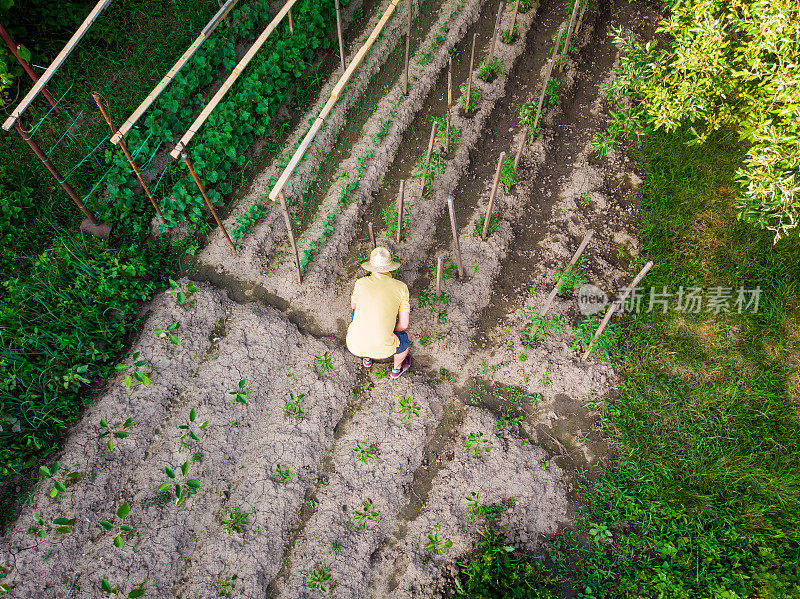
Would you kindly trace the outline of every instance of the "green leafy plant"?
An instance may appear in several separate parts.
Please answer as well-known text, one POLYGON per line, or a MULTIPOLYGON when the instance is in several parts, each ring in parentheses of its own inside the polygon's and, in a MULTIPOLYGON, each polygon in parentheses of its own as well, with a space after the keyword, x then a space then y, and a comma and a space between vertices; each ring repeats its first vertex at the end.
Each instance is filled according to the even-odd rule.
MULTIPOLYGON (((595 341, 592 347, 592 354, 596 355, 603 360, 608 360, 613 356, 617 355, 618 351, 618 341, 621 335, 621 328, 619 324, 615 323, 609 323, 605 328, 601 334, 595 341)), ((572 346, 573 350, 584 352, 587 350, 592 339, 600 324, 598 323, 593 315, 588 315, 573 331, 575 338, 572 346)))
POLYGON ((43 465, 39 469, 39 476, 41 480, 52 479, 53 487, 47 494, 53 499, 57 499, 61 493, 67 492, 67 485, 79 482, 82 478, 82 473, 75 471, 65 474, 63 482, 56 479, 56 475, 60 469, 60 465, 57 460, 49 468, 43 465))
POLYGON ((355 525, 359 528, 367 530, 372 528, 379 523, 381 516, 380 512, 376 509, 374 507, 371 500, 364 500, 360 509, 357 507, 354 511, 354 517, 355 525))
POLYGON ((480 65, 477 77, 484 81, 489 82, 493 81, 497 76, 501 76, 506 74, 502 60, 499 57, 495 56, 490 60, 486 59, 480 65))
POLYGON ((602 523, 590 523, 589 529, 588 533, 592 538, 594 542, 598 544, 607 540, 611 538, 612 534, 608 527, 602 523))
POLYGON ((287 481, 292 474, 288 468, 284 467, 279 463, 276 463, 275 469, 275 473, 273 475, 273 479, 277 482, 283 482, 287 481))
MULTIPOLYGON (((421 290, 418 298, 420 303, 420 307, 428 307, 434 303, 449 303, 449 296, 446 301, 441 300, 442 295, 437 296, 431 288, 427 287, 421 290)), ((442 280, 446 280, 455 278, 457 271, 457 267, 451 258, 447 258, 443 260, 442 271, 442 280)), ((433 264, 429 267, 429 271, 435 283, 437 264, 433 264)))
POLYGON ((538 307, 531 307, 526 313, 528 324, 523 330, 521 335, 523 345, 532 346, 538 342, 547 339, 550 335, 563 333, 567 330, 567 326, 564 321, 563 317, 552 313, 544 316, 539 315, 538 307))
POLYGON ((372 138, 373 144, 377 146, 381 143, 388 133, 390 128, 393 123, 392 119, 383 120, 380 130, 374 134, 372 138))
POLYGON ((58 517, 53 520, 51 525, 47 524, 35 510, 32 515, 35 525, 30 527, 26 534, 32 534, 38 537, 42 538, 46 536, 50 529, 54 529, 59 534, 69 534, 73 532, 73 527, 75 522, 75 518, 58 517))
MULTIPOLYGON (((502 218, 498 213, 493 213, 490 218, 489 226, 487 231, 487 235, 492 233, 498 230, 502 218)), ((485 214, 481 214, 478 219, 474 227, 473 232, 474 236, 478 237, 482 237, 483 228, 485 223, 485 214)))
POLYGON ((547 470, 547 469, 549 465, 549 461, 547 459, 543 459, 539 461, 539 466, 541 470, 547 470))
POLYGON ((479 514, 479 509, 481 505, 481 493, 473 491, 467 496, 465 498, 468 504, 468 508, 467 512, 471 520, 474 520, 479 514))
POLYGON ((510 408, 505 410, 497 420, 496 425, 497 430, 500 431, 506 428, 513 429, 519 426, 523 420, 523 416, 519 414, 514 415, 512 410, 510 408))
POLYGON ((408 420, 415 416, 419 418, 421 406, 409 397, 399 398, 400 408, 397 413, 405 420, 408 420))
POLYGON ((209 420, 205 420, 194 428, 194 424, 197 417, 197 412, 195 408, 191 408, 189 414, 189 419, 187 423, 178 426, 179 429, 184 431, 180 438, 181 446, 187 448, 189 447, 188 438, 199 442, 199 431, 203 430, 209 425, 209 420))
POLYGON ((538 0, 520 0, 519 5, 519 9, 518 7, 519 12, 524 14, 530 11, 533 7, 538 5, 538 0))
POLYGON ((336 555, 340 555, 341 553, 341 546, 338 540, 334 540, 336 541, 331 542, 330 546, 329 553, 336 555))
POLYGON ((305 394, 301 393, 295 396, 293 392, 290 392, 290 397, 292 401, 286 403, 283 407, 284 412, 289 415, 293 415, 297 418, 302 418, 305 413, 305 411, 301 403, 303 398, 305 397, 305 394))
POLYGON ((334 589, 338 585, 336 581, 332 579, 330 568, 327 564, 323 563, 312 570, 306 583, 309 588, 315 589, 327 593, 334 589))
POLYGON ((201 486, 201 482, 197 479, 187 479, 190 466, 190 461, 186 460, 180 467, 180 472, 183 478, 183 482, 178 482, 176 472, 169 467, 165 465, 165 473, 171 480, 161 484, 158 488, 159 493, 169 492, 174 493, 176 507, 182 505, 189 495, 193 495, 197 493, 201 486))
POLYGON ((422 330, 418 337, 418 341, 420 346, 424 347, 428 346, 431 342, 431 337, 430 333, 426 330, 422 330))
POLYGON ((559 284, 559 279, 563 279, 558 287, 558 294, 564 296, 571 294, 587 282, 586 272, 588 265, 585 255, 574 265, 567 265, 561 268, 556 269, 551 276, 551 280, 553 284, 559 284))
POLYGON ((379 380, 386 377, 387 376, 389 371, 388 367, 384 367, 386 368, 380 368, 375 371, 375 375, 378 380, 379 380))
POLYGON ((519 29, 517 25, 515 25, 513 31, 513 32, 508 30, 504 28, 501 32, 501 38, 505 44, 511 44, 519 35, 519 29))
POLYGON ((565 79, 554 76, 549 81, 546 88, 546 93, 544 103, 545 106, 557 106, 560 102, 560 95, 565 84, 565 79))
POLYGON ((430 551, 436 555, 443 555, 446 548, 450 548, 453 544, 452 540, 448 540, 442 541, 439 532, 440 524, 435 524, 435 530, 427 535, 429 542, 425 547, 428 551, 430 551))
POLYGON ((316 361, 316 366, 322 371, 328 371, 333 370, 334 366, 333 367, 332 360, 330 355, 327 351, 322 355, 315 355, 316 361))
POLYGON ((160 338, 164 339, 168 339, 173 345, 181 345, 181 340, 172 332, 179 328, 180 324, 178 321, 167 326, 166 329, 156 328, 154 330, 155 335, 160 338))
POLYGON ((123 380, 123 384, 130 389, 135 381, 145 385, 150 385, 152 382, 148 374, 139 369, 149 364, 149 360, 139 360, 140 352, 136 352, 132 355, 133 365, 129 366, 124 364, 118 364, 114 367, 116 371, 124 371, 131 370, 125 376, 123 380))
MULTIPOLYGON (((396 234, 398 221, 398 208, 396 202, 391 202, 385 207, 381 209, 381 217, 384 223, 388 237, 392 237, 396 234)), ((411 225, 411 220, 410 213, 415 203, 407 195, 404 199, 403 230, 408 231, 411 225)))
POLYGON ((131 591, 126 595, 116 586, 112 587, 110 583, 107 579, 101 579, 100 586, 100 590, 107 594, 126 597, 128 599, 136 599, 143 596, 145 592, 144 586, 145 582, 134 585, 131 591))
POLYGON ((484 433, 479 431, 470 433, 465 440, 464 445, 467 450, 473 455, 477 455, 481 451, 488 453, 492 450, 491 441, 484 436, 484 433))
POLYGON ((365 463, 370 459, 375 460, 377 447, 375 443, 373 443, 367 446, 366 443, 363 446, 361 442, 357 442, 355 446, 352 448, 355 453, 355 458, 365 463))
POLYGON ((230 401, 230 403, 234 403, 247 404, 247 399, 248 395, 251 391, 251 387, 247 384, 246 379, 241 379, 237 385, 237 389, 227 392, 234 397, 230 401))
POLYGON ((172 279, 169 279, 170 290, 165 293, 168 295, 175 295, 176 299, 181 306, 187 309, 194 306, 195 300, 193 296, 199 289, 193 281, 188 281, 185 289, 178 283, 172 279))
POLYGON ((230 597, 232 593, 236 586, 236 580, 238 579, 238 575, 234 573, 234 574, 225 573, 225 577, 221 579, 219 587, 217 591, 217 595, 220 596, 230 597))
POLYGON ((222 520, 223 529, 230 535, 243 532, 245 526, 249 525, 249 512, 242 512, 238 507, 229 512, 229 517, 222 520))
MULTIPOLYGON (((118 548, 122 548, 124 545, 123 533, 130 533, 134 530, 133 526, 127 525, 123 523, 124 520, 128 515, 130 511, 130 506, 127 502, 123 502, 116 511, 116 515, 120 520, 120 522, 117 534, 112 537, 113 545, 118 548)), ((115 528, 114 524, 107 520, 100 520, 98 523, 102 528, 109 531, 115 528)))
POLYGON ((511 156, 506 156, 503 163, 500 182, 504 190, 509 193, 512 187, 518 182, 518 178, 516 170, 514 166, 514 158, 511 156))
POLYGON ((467 112, 471 112, 475 110, 477 103, 481 100, 482 94, 481 90, 477 86, 473 85, 470 88, 469 99, 466 95, 467 91, 467 84, 462 84, 460 89, 462 94, 460 100, 462 108, 467 112))
POLYGON ((128 437, 131 433, 128 429, 132 428, 134 424, 132 417, 128 417, 123 423, 116 422, 111 425, 109 425, 105 418, 101 418, 100 423, 101 432, 98 436, 98 438, 109 436, 106 445, 109 450, 113 450, 115 446, 113 438, 122 439, 128 437))

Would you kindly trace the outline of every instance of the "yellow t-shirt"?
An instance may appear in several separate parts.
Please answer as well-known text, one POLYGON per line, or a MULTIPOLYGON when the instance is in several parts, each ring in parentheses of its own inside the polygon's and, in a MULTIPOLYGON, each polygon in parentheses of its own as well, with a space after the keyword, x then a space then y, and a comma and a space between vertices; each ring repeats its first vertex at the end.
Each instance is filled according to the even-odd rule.
POLYGON ((349 326, 346 339, 346 344, 350 352, 359 357, 369 357, 375 359, 384 359, 393 355, 400 343, 394 331, 397 321, 397 316, 399 311, 410 312, 408 285, 384 273, 372 273, 371 275, 358 279, 355 283, 352 299, 356 306, 354 318, 349 326))

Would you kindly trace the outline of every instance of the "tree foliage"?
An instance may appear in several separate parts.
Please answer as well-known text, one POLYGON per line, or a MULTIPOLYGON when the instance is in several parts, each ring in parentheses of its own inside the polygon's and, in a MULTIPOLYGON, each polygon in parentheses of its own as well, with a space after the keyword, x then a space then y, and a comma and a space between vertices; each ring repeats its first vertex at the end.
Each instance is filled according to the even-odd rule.
POLYGON ((644 122, 653 127, 673 130, 688 124, 701 144, 713 130, 735 127, 751 146, 737 175, 743 191, 737 202, 738 217, 773 232, 776 243, 800 225, 800 206, 798 172, 800 164, 800 5, 794 0, 672 0, 671 15, 660 24, 659 31, 669 35, 669 48, 656 50, 653 44, 639 44, 616 37, 631 55, 627 69, 622 68, 619 88, 641 102, 644 122))

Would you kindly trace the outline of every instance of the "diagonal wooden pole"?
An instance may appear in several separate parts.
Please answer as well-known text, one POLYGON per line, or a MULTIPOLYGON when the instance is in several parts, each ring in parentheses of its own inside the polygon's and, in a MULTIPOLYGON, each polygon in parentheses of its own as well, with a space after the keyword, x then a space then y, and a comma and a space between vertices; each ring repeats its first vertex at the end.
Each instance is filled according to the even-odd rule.
POLYGON ((292 227, 291 219, 283 190, 281 190, 279 194, 279 198, 281 209, 284 219, 291 248, 296 269, 296 275, 298 284, 302 284, 302 275, 298 250, 292 227))
MULTIPOLYGON (((585 235, 584 238, 576 251, 573 255, 568 265, 569 267, 573 267, 575 265, 595 233, 593 229, 589 229, 585 235)), ((562 283, 564 276, 562 275, 549 295, 543 308, 540 313, 542 317, 547 314, 558 290, 562 283)))
POLYGON ((558 62, 559 69, 563 69, 566 65, 566 61, 565 58, 569 51, 569 45, 573 33, 572 29, 580 2, 577 0, 573 0, 574 4, 569 23, 564 47, 558 62))
POLYGON ((422 180, 421 188, 420 197, 422 197, 424 193, 426 180, 429 169, 430 161, 431 156, 436 133, 438 125, 439 124, 434 120, 432 127, 428 146, 425 161, 425 165, 422 180))
POLYGON ((373 222, 369 222, 368 225, 368 231, 370 240, 371 248, 372 250, 376 249, 377 246, 376 241, 374 230, 374 226, 373 222))
POLYGON ((440 254, 437 258, 436 281, 436 293, 438 297, 441 293, 441 288, 443 269, 443 262, 444 256, 440 254))
POLYGON ((233 250, 235 250, 235 246, 228 234, 226 229, 220 219, 200 179, 195 170, 185 147, 180 149, 180 153, 205 202, 208 208, 211 212, 217 224, 222 231, 224 236, 233 250))
POLYGON ((490 50, 487 62, 486 64, 489 65, 494 57, 494 51, 496 43, 496 40, 499 34, 500 25, 502 20, 502 16, 505 5, 505 1, 501 1, 498 11, 493 34, 490 46, 490 50))
POLYGON ((469 68, 467 85, 466 100, 465 113, 468 113, 471 99, 472 76, 474 65, 474 61, 477 33, 473 35, 471 50, 471 55, 469 68))
POLYGON ((514 11, 513 10, 511 24, 509 32, 510 38, 512 41, 514 38, 514 29, 516 25, 516 21, 520 0, 516 0, 514 11))
POLYGON ((487 236, 495 197, 498 187, 503 165, 505 158, 505 152, 503 151, 500 155, 496 169, 488 205, 485 217, 485 220, 482 232, 482 239, 485 240, 487 236))
POLYGON ((462 259, 458 234, 454 205, 454 199, 452 195, 450 195, 447 200, 453 238, 458 274, 460 279, 464 278, 462 259))
POLYGON ((447 96, 447 109, 446 128, 445 137, 444 152, 449 152, 450 142, 451 113, 452 103, 452 56, 450 56, 448 64, 447 96))
POLYGON ((404 84, 404 95, 408 95, 409 83, 409 65, 410 43, 412 16, 412 2, 408 0, 407 19, 406 39, 405 52, 404 84))
POLYGON ((398 215, 396 236, 396 240, 399 244, 401 242, 402 234, 403 215, 404 205, 405 180, 401 180, 400 184, 397 208, 398 215))
MULTIPOLYGON (((130 165, 132 170, 142 186, 145 192, 159 217, 164 218, 161 210, 153 196, 149 187, 143 178, 136 163, 123 139, 120 138, 119 145, 130 165)), ((109 111, 103 104, 100 98, 100 94, 93 91, 92 96, 111 130, 112 134, 116 134, 117 129, 111 119, 109 111)))

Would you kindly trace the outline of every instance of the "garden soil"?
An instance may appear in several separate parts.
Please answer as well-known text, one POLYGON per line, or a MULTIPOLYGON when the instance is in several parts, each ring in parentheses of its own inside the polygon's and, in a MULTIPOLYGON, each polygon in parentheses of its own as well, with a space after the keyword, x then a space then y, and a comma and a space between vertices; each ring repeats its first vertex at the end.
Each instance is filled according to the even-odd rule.
MULTIPOLYGON (((482 505, 503 504, 498 522, 508 530, 507 543, 541 556, 545 540, 575 522, 576 473, 579 467, 602 463, 611 453, 596 430, 601 403, 613 396, 617 377, 608 362, 592 357, 582 362, 569 335, 561 333, 529 347, 521 344, 528 310, 544 303, 553 270, 565 264, 589 228, 596 233, 586 252, 590 280, 611 294, 632 279, 641 262, 636 245, 634 190, 641 180, 623 149, 599 161, 591 149, 591 139, 605 127, 603 85, 612 79, 620 54, 607 35, 612 24, 648 38, 659 16, 647 7, 611 0, 589 10, 570 57, 558 103, 546 109, 541 136, 526 145, 518 183, 497 195, 498 228, 484 241, 473 233, 479 217, 485 211, 499 151, 513 155, 519 137, 518 104, 538 96, 554 33, 568 16, 560 2, 548 1, 518 18, 520 38, 495 47, 508 73, 490 82, 475 81, 483 96, 473 115, 456 108, 452 123, 463 133, 429 193, 419 198, 419 181, 407 187, 414 196, 410 226, 399 245, 378 228, 379 240, 403 260, 398 276, 408 283, 412 297, 413 369, 396 381, 387 376, 388 364, 363 368, 343 345, 352 281, 368 248, 365 226, 393 195, 382 189, 385 174, 410 179, 412 161, 398 157, 421 156, 428 140, 420 121, 441 105, 441 84, 451 50, 463 60, 469 34, 493 22, 499 3, 442 1, 438 13, 420 21, 420 41, 412 59, 413 77, 409 97, 399 93, 399 82, 387 90, 340 165, 352 175, 366 152, 357 195, 338 215, 334 231, 310 264, 302 286, 294 281, 284 228, 273 212, 248 232, 237 255, 227 248, 215 232, 197 261, 190 306, 163 292, 142 308, 147 318, 131 350, 150 363, 139 368, 153 381, 123 386, 125 371, 110 381, 67 434, 56 479, 76 470, 83 475, 54 500, 47 495, 53 484, 43 479, 18 521, 3 534, 0 559, 14 598, 106 597, 100 587, 101 578, 127 592, 144 581, 147 597, 325 597, 309 580, 330 573, 328 597, 439 597, 452 595, 457 562, 475 552, 484 517, 470 512, 467 497, 480 492, 482 505), (446 196, 454 195, 465 274, 443 282, 450 302, 429 304, 432 272, 438 254, 453 258, 446 196), (197 479, 202 486, 181 505, 156 490, 163 483, 197 479), (112 424, 133 418, 130 437, 115 439, 115 449, 99 438, 101 418, 112 424), (111 542, 121 520, 114 515, 120 503, 131 505, 124 523, 134 527, 121 549, 111 542), (56 517, 75 518, 72 533, 60 535, 50 524, 56 517), (446 40, 431 51, 430 62, 414 60, 431 48, 438 30, 446 40), (175 344, 153 332, 177 323, 175 344), (236 509, 248 516, 239 530, 226 524, 236 509), (387 118, 393 119, 389 132, 377 144, 373 140, 387 118), (430 550, 431 535, 439 535, 441 552, 430 550), (190 426, 199 440, 182 437, 190 426), (97 524, 108 519, 112 532, 97 524)), ((394 19, 350 88, 356 103, 402 33, 403 19, 394 19)), ((335 204, 342 182, 319 186, 321 208, 301 238, 302 248, 321 232, 321 219, 335 204)), ((584 320, 573 297, 556 297, 552 311, 574 327, 584 320)), ((270 165, 226 222, 230 225, 259 195, 279 165, 270 165)), ((318 143, 320 148, 334 139, 348 109, 337 111, 318 143)), ((309 187, 322 157, 308 154, 299 180, 309 187)), ((488 43, 482 40, 475 63, 485 56, 488 43)), ((301 125, 286 149, 305 132, 301 125)))

